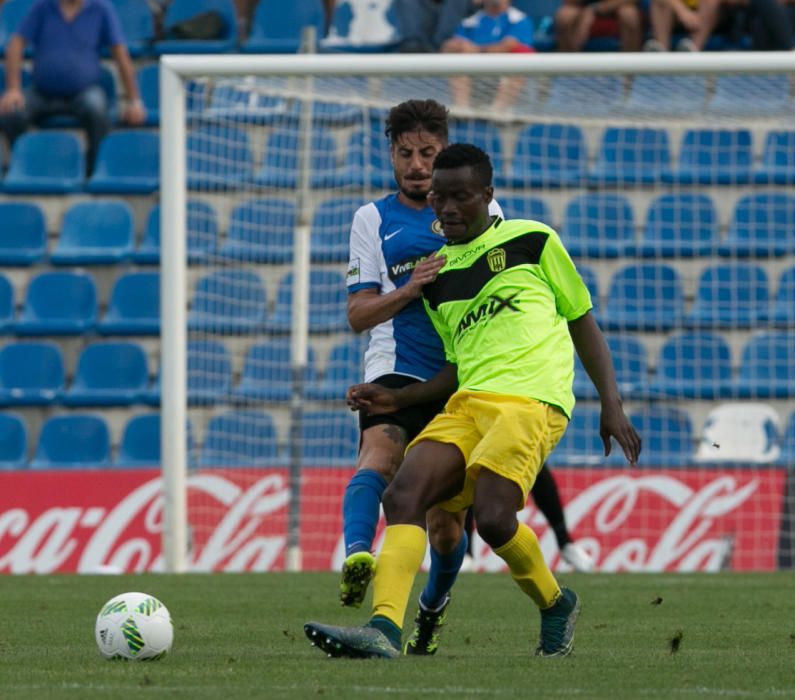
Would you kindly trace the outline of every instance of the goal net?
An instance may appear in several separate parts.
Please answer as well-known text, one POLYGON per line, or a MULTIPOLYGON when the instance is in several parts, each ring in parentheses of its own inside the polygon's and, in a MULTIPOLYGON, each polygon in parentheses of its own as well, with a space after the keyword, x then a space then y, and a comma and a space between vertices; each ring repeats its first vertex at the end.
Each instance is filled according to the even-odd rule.
MULTIPOLYGON (((557 229, 592 293, 595 315, 609 341, 626 410, 643 437, 643 452, 638 468, 628 469, 617 446, 607 459, 600 448, 598 396, 577 360, 574 381, 577 404, 568 431, 549 461, 565 506, 569 530, 605 571, 772 569, 793 567, 795 414, 795 133, 792 126, 794 54, 493 56, 299 56, 165 57, 161 59, 162 149, 162 380, 166 563, 171 570, 338 569, 341 562, 341 500, 357 456, 357 418, 344 405, 345 388, 360 379, 365 336, 353 335, 346 322, 348 235, 356 208, 395 190, 383 119, 390 107, 408 98, 434 98, 451 108, 450 142, 472 142, 490 154, 495 170, 495 196, 506 217, 543 221, 557 229)), ((536 530, 549 563, 563 569, 555 533, 530 499, 520 517, 536 530)), ((503 563, 475 537, 475 567, 497 571, 503 563)))

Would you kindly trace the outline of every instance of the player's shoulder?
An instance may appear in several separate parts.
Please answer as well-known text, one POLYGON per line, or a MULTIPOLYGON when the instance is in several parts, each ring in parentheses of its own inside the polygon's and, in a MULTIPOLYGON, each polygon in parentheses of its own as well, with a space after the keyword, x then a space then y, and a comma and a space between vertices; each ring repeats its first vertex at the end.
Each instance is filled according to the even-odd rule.
POLYGON ((503 235, 520 235, 528 233, 541 233, 558 236, 556 232, 552 227, 545 223, 540 221, 529 219, 504 219, 495 226, 495 230, 503 235))
POLYGON ((517 7, 510 6, 506 13, 508 21, 512 24, 515 24, 527 19, 528 15, 517 7))

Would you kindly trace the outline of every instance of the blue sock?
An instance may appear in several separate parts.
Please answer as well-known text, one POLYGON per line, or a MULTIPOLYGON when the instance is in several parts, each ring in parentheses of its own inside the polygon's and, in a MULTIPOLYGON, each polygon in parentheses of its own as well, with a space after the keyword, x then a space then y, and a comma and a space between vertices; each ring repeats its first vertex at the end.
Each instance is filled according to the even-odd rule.
POLYGON ((343 530, 345 545, 346 557, 353 553, 363 551, 370 551, 374 540, 380 512, 381 497, 388 484, 385 478, 375 470, 364 469, 356 472, 347 485, 343 501, 343 530))
POLYGON ((436 610, 443 602, 445 597, 452 589, 468 549, 468 535, 464 529, 461 539, 455 549, 447 555, 441 555, 431 547, 431 564, 428 581, 420 596, 420 603, 428 610, 436 610))

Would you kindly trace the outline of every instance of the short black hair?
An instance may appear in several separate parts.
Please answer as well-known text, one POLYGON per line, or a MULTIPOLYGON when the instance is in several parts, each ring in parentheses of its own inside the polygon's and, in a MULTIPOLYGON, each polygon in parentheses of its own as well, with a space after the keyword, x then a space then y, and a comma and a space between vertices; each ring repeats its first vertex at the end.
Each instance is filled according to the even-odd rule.
POLYGON ((424 130, 438 137, 446 144, 448 137, 448 108, 432 99, 421 100, 412 99, 403 102, 395 106, 390 110, 386 119, 385 134, 392 144, 396 143, 398 138, 403 134, 409 132, 424 130))
POLYGON ((469 166, 478 177, 483 187, 490 187, 492 183, 493 169, 489 156, 483 150, 472 144, 464 143, 456 143, 448 146, 438 153, 433 164, 433 169, 451 169, 469 166))

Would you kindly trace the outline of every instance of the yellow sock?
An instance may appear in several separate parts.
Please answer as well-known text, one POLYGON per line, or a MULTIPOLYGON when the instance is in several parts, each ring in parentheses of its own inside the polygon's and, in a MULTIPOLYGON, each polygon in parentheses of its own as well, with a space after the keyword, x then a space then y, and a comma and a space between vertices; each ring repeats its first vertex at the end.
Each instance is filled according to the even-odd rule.
POLYGON ((494 550, 507 564, 514 579, 523 591, 542 609, 550 607, 560 595, 559 585, 547 565, 541 552, 535 533, 523 523, 519 523, 519 527, 513 537, 504 545, 494 550))
POLYGON ((376 568, 373 584, 373 615, 384 616, 393 622, 402 629, 409 596, 417 573, 425 556, 426 544, 426 533, 423 528, 413 525, 393 525, 386 528, 383 544, 377 559, 376 568))

